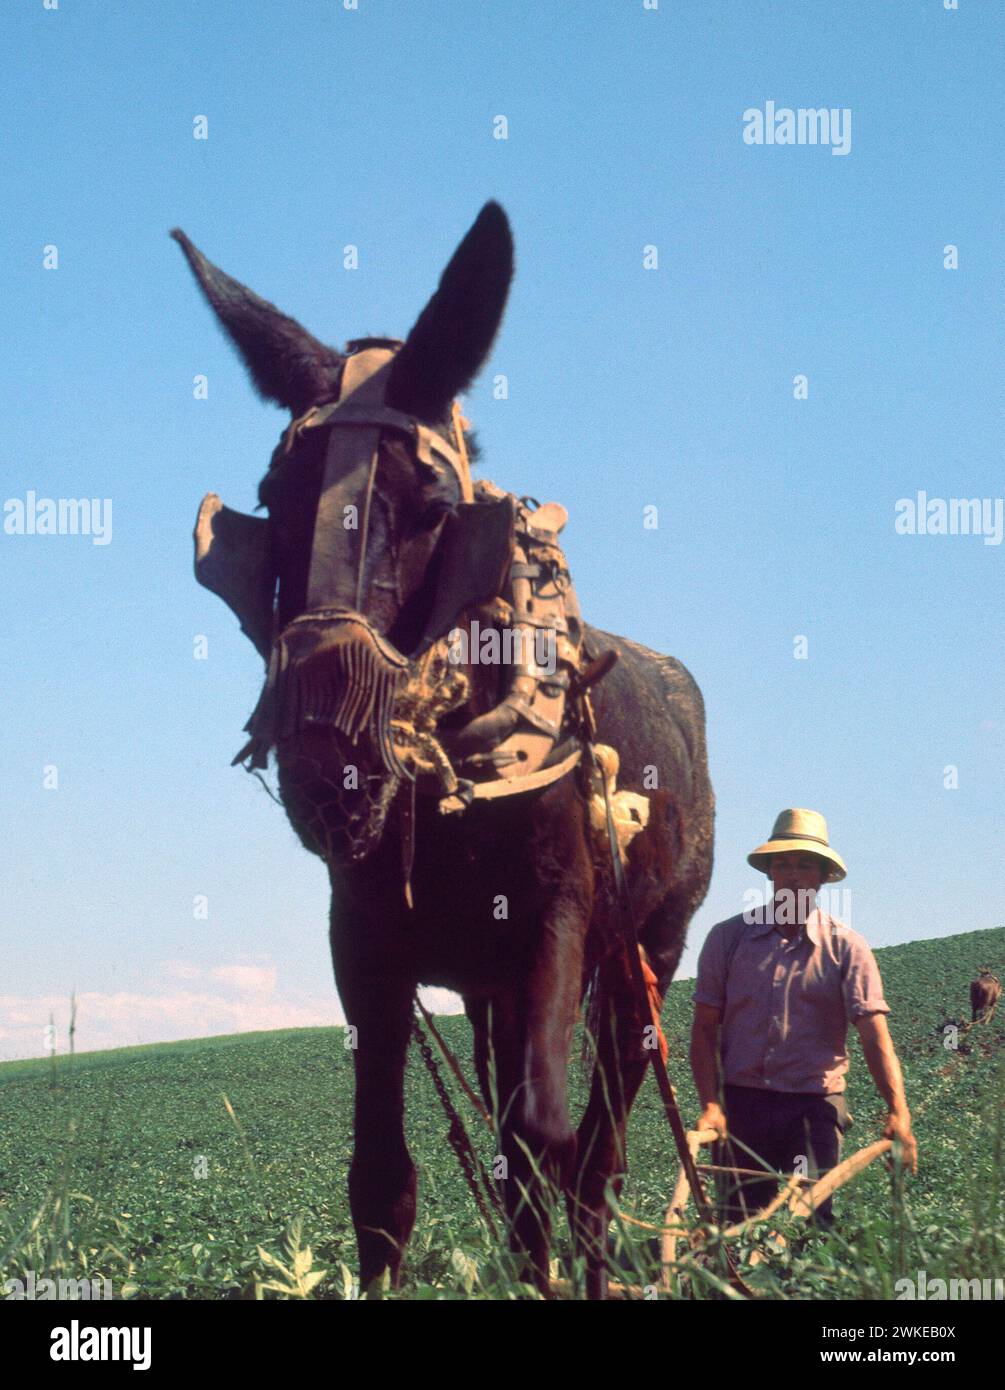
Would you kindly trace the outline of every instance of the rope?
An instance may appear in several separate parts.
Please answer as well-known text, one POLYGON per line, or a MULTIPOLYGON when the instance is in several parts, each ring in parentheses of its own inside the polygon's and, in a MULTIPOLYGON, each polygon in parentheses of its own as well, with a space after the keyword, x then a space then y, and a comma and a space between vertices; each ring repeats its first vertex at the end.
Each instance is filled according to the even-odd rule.
POLYGON ((252 773, 259 781, 266 792, 275 803, 285 810, 284 804, 280 798, 276 795, 268 785, 265 780, 257 770, 251 769, 252 773))

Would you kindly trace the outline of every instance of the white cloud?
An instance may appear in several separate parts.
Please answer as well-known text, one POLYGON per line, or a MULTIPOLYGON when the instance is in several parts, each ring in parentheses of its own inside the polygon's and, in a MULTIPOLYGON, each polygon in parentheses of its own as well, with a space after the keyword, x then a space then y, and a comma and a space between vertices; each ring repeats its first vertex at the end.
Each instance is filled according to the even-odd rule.
POLYGON ((208 973, 212 978, 242 994, 254 994, 264 998, 273 994, 277 984, 278 972, 275 966, 262 967, 237 965, 215 967, 208 973))
MULTIPOLYGON (((314 997, 297 990, 278 991, 278 972, 274 966, 225 965, 207 968, 181 961, 169 961, 163 964, 164 987, 147 992, 115 992, 85 991, 76 995, 75 1049, 79 1052, 221 1034, 344 1023, 344 1017, 334 988, 314 997)), ((70 998, 65 994, 32 996, 0 995, 0 1060, 47 1055, 46 1029, 52 1016, 57 1054, 69 1051, 70 998)))
MULTIPOLYGON (((346 1019, 334 987, 317 996, 280 987, 275 965, 232 964, 207 967, 172 959, 160 966, 167 987, 147 993, 89 991, 76 995, 75 1049, 79 1052, 232 1033, 343 1024, 346 1019)), ((57 1054, 65 1055, 69 1049, 70 1000, 68 994, 30 996, 0 995, 0 1061, 47 1055, 46 1029, 51 1016, 55 1025, 57 1054)), ((459 1013, 463 1007, 459 997, 448 990, 430 987, 420 990, 424 1005, 434 1013, 459 1013)))
POLYGON ((182 960, 168 960, 161 963, 161 968, 165 974, 172 978, 186 980, 192 980, 200 978, 204 972, 203 967, 182 960))

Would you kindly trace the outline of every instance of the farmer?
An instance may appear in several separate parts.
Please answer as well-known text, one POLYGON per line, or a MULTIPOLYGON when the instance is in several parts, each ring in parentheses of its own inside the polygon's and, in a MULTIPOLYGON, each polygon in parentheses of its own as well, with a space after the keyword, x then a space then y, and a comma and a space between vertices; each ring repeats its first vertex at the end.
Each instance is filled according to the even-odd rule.
MULTIPOLYGON (((823 883, 841 881, 847 872, 843 860, 829 845, 825 818, 815 811, 788 808, 779 814, 770 839, 747 856, 751 866, 772 878, 773 899, 712 927, 699 957, 691 1047, 691 1064, 702 1110, 698 1126, 746 1146, 717 1143, 714 1162, 731 1167, 820 1175, 838 1163, 843 1132, 852 1124, 844 1095, 848 1066, 846 1038, 849 1019, 858 1028, 867 1064, 888 1111, 883 1137, 901 1141, 904 1162, 916 1171, 916 1147, 899 1064, 885 1020, 889 1011, 875 957, 863 937, 816 907, 816 894, 823 883), (724 1083, 722 1102, 719 1091, 720 1057, 724 1083)), ((777 1180, 738 1177, 720 1186, 724 1220, 735 1221, 759 1211, 777 1193, 777 1180)), ((829 1198, 814 1214, 822 1226, 833 1224, 829 1198)))

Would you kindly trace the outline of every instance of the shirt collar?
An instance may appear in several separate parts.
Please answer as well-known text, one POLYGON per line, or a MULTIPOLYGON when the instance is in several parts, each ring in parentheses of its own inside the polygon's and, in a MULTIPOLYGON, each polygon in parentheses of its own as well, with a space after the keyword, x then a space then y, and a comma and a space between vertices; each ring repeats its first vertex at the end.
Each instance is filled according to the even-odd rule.
MULTIPOLYGON (((826 923, 826 915, 819 908, 815 907, 800 930, 799 936, 806 935, 814 946, 818 946, 822 938, 822 929, 826 923)), ((751 938, 766 936, 775 930, 775 924, 767 918, 766 903, 752 910, 753 920, 751 938)), ((740 914, 748 921, 751 914, 740 914)))

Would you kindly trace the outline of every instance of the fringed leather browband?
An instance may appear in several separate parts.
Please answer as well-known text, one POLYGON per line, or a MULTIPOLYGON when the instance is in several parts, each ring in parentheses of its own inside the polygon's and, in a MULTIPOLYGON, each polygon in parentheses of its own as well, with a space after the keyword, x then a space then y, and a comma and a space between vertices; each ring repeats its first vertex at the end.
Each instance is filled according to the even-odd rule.
POLYGON ((268 751, 279 741, 315 724, 340 730, 353 744, 368 732, 386 770, 402 777, 407 773, 395 752, 391 734, 391 718, 397 693, 407 677, 409 662, 355 613, 338 609, 323 609, 295 618, 287 627, 322 623, 330 635, 334 624, 334 644, 327 648, 323 675, 290 662, 285 633, 278 636, 273 645, 265 685, 257 705, 244 730, 252 736, 233 760, 232 766, 249 758, 248 769, 266 768, 268 751))

